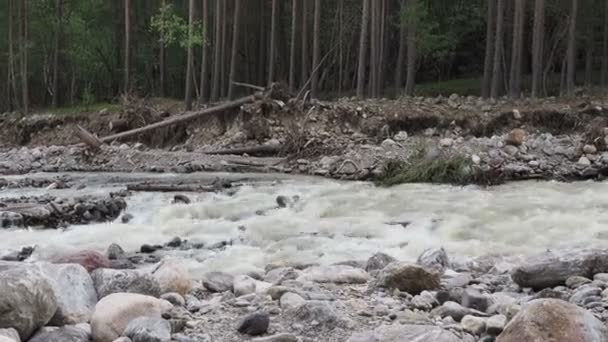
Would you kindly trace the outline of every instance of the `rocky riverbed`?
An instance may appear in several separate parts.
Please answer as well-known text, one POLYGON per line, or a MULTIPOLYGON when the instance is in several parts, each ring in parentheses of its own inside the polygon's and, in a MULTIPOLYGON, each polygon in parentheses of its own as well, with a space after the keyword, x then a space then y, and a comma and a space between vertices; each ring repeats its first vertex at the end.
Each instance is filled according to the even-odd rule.
POLYGON ((0 321, 2 341, 72 341, 76 342, 181 341, 346 341, 350 342, 431 341, 443 342, 488 341, 608 341, 608 250, 562 250, 545 253, 514 262, 501 258, 484 257, 469 260, 464 263, 453 262, 442 248, 427 250, 414 262, 399 261, 386 254, 378 253, 367 260, 355 260, 327 266, 286 263, 268 264, 264 271, 236 275, 216 271, 190 275, 178 260, 166 259, 152 266, 138 269, 111 269, 111 262, 125 257, 119 245, 111 245, 105 254, 85 250, 46 262, 0 262, 0 321))

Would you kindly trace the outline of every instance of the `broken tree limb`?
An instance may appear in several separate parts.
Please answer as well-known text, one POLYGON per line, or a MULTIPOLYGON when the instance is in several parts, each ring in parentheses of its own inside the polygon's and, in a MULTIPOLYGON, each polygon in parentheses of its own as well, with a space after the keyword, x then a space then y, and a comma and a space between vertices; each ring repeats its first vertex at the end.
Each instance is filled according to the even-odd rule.
POLYGON ((150 131, 195 119, 207 115, 238 107, 245 104, 253 102, 257 99, 262 98, 265 94, 261 92, 256 93, 236 100, 223 103, 203 110, 190 112, 181 116, 168 119, 145 126, 116 134, 104 137, 100 139, 103 142, 109 142, 133 136, 138 134, 145 133, 150 131))
POLYGON ((283 148, 282 145, 258 145, 256 146, 247 147, 239 148, 234 148, 217 150, 213 151, 205 152, 206 154, 223 155, 236 155, 247 154, 251 155, 262 154, 276 154, 282 151, 283 148))
POLYGON ((264 91, 265 89, 263 87, 247 83, 241 82, 232 81, 231 83, 237 86, 253 89, 259 91, 264 91))
POLYGON ((93 149, 96 150, 100 149, 100 148, 103 144, 103 142, 98 138, 79 125, 76 125, 75 133, 84 143, 93 149))
POLYGON ((141 184, 133 184, 127 185, 127 191, 150 192, 214 192, 220 189, 217 186, 209 185, 189 185, 177 184, 173 185, 169 184, 152 184, 145 183, 141 184))

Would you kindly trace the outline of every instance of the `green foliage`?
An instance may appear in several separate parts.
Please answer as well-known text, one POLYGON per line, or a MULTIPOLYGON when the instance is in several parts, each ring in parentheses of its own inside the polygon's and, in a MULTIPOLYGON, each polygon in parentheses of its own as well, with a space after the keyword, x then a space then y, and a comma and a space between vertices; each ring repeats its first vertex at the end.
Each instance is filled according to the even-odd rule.
POLYGON ((191 46, 200 46, 205 43, 205 34, 203 31, 203 27, 202 22, 198 21, 194 22, 192 35, 189 36, 188 24, 186 20, 177 14, 172 4, 167 4, 159 10, 158 14, 152 17, 151 22, 151 29, 160 36, 160 41, 166 46, 177 45, 183 48, 187 48, 191 46))
POLYGON ((85 87, 83 91, 81 102, 85 107, 86 108, 95 103, 96 99, 94 94, 93 93, 91 84, 89 81, 85 87))
POLYGON ((480 95, 481 85, 481 79, 477 78, 464 78, 462 79, 457 79, 435 82, 429 82, 418 84, 416 86, 416 94, 423 96, 429 96, 433 97, 441 95, 444 96, 448 96, 455 93, 464 96, 472 95, 476 96, 480 95))
POLYGON ((390 186, 406 183, 435 183, 466 184, 470 182, 474 179, 472 173, 472 163, 470 159, 463 155, 459 154, 452 156, 442 156, 435 158, 428 158, 425 148, 421 148, 406 161, 390 161, 385 165, 383 173, 375 180, 377 185, 390 186))

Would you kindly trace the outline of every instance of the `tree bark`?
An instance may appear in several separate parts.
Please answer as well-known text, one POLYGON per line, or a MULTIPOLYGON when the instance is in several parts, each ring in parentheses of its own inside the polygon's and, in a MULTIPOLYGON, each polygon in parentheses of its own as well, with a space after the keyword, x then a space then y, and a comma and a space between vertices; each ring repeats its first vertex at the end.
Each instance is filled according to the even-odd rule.
POLYGON ((18 102, 17 97, 17 91, 15 69, 14 39, 13 38, 13 0, 8 0, 8 64, 7 91, 8 97, 9 111, 13 111, 15 106, 18 102))
POLYGON ((194 0, 189 0, 188 22, 187 62, 185 80, 186 78, 185 91, 185 106, 186 110, 192 110, 192 80, 194 75, 192 71, 193 61, 193 49, 192 42, 194 19, 194 0))
POLYGON ((124 93, 127 94, 130 92, 130 0, 124 0, 125 32, 124 70, 124 93))
POLYGON ((576 60, 576 29, 578 13, 578 0, 572 0, 572 6, 570 18, 569 29, 568 41, 567 54, 567 64, 566 68, 567 72, 566 79, 566 93, 569 95, 573 95, 575 86, 576 60))
POLYGON ((208 85, 207 73, 208 63, 208 53, 209 13, 209 0, 203 0, 202 4, 203 38, 203 42, 201 50, 201 70, 199 86, 200 87, 199 91, 198 106, 205 102, 208 85))
POLYGON ((531 96, 535 97, 539 96, 541 82, 541 78, 543 70, 544 41, 545 23, 545 0, 535 0, 534 20, 533 37, 532 60, 532 83, 531 96))
POLYGON ((221 57, 220 45, 222 22, 221 14, 222 12, 222 6, 221 1, 216 0, 215 13, 215 35, 213 47, 214 51, 214 65, 212 78, 213 82, 210 100, 213 102, 217 101, 219 99, 220 89, 219 91, 220 85, 221 57))
MULTIPOLYGON (((404 68, 406 57, 407 36, 407 32, 405 24, 400 17, 399 24, 399 44, 396 65, 395 85, 394 86, 397 92, 403 85, 403 80, 404 68)), ((405 12, 406 0, 400 0, 400 13, 405 12)))
POLYGON ((588 23, 589 27, 587 31, 586 40, 587 45, 585 51, 585 87, 590 88, 593 82, 593 65, 594 43, 595 43, 594 38, 594 32, 593 28, 592 23, 588 23))
POLYGON ((524 25, 525 7, 525 0, 515 0, 515 5, 513 21, 512 53, 511 60, 509 90, 509 96, 513 98, 519 98, 521 91, 521 82, 522 54, 524 25))
MULTIPOLYGON (((159 93, 160 97, 164 97, 165 95, 165 53, 164 48, 165 48, 163 40, 162 31, 161 34, 159 46, 159 93)), ((161 8, 164 8, 166 4, 165 0, 161 0, 161 8)))
POLYGON ((308 39, 308 5, 310 0, 302 0, 302 6, 303 4, 302 13, 302 30, 301 65, 301 84, 304 85, 308 79, 309 67, 309 62, 308 39))
POLYGON ((488 0, 487 3, 488 9, 487 9, 486 42, 485 49, 484 66, 484 70, 482 86, 482 97, 486 98, 490 95, 492 75, 492 69, 494 42, 494 32, 495 22, 494 24, 495 14, 496 0, 488 0))
POLYGON ((379 48, 378 47, 378 4, 380 0, 372 0, 371 2, 370 39, 370 61, 369 72, 368 95, 370 97, 375 97, 375 93, 377 78, 377 68, 378 60, 377 60, 379 48))
POLYGON ((339 33, 338 37, 339 43, 339 54, 338 77, 338 96, 341 96, 344 79, 344 60, 343 51, 344 21, 344 0, 338 0, 338 7, 339 33))
POLYGON ((232 35, 233 33, 231 50, 230 71, 229 78, 230 82, 229 87, 228 98, 232 99, 234 95, 234 89, 235 85, 234 83, 236 75, 237 62, 238 50, 237 52, 239 38, 240 14, 241 0, 234 0, 234 13, 233 26, 232 35))
POLYGON ((292 0, 292 7, 291 30, 291 37, 290 54, 289 85, 289 89, 290 93, 294 93, 296 85, 296 46, 297 32, 298 4, 298 0, 292 0))
POLYGON ((414 13, 408 22, 408 36, 407 41, 408 45, 407 60, 407 74, 405 91, 406 95, 410 96, 414 96, 415 84, 416 61, 417 57, 417 40, 416 36, 417 24, 417 13, 415 12, 417 9, 417 0, 409 0, 408 3, 414 13))
POLYGON ((28 60, 28 13, 27 0, 21 0, 20 15, 20 39, 21 67, 22 102, 22 106, 24 114, 29 114, 29 91, 28 60))
POLYGON ((496 32, 494 51, 493 66, 492 73, 491 90, 490 95, 492 98, 496 98, 499 96, 500 90, 502 72, 501 71, 503 40, 504 11, 504 0, 498 0, 496 5, 497 9, 496 22, 496 32))
POLYGON ((60 44, 62 32, 62 10, 63 0, 56 0, 56 17, 57 15, 56 30, 54 39, 53 65, 53 85, 52 104, 52 108, 57 108, 58 104, 59 86, 59 56, 60 44))
POLYGON ((602 51, 601 74, 601 85, 606 87, 608 79, 608 1, 604 1, 604 15, 603 34, 602 51))
POLYGON ((227 47, 228 32, 227 15, 227 0, 219 0, 222 4, 222 18, 221 23, 222 23, 221 46, 221 56, 220 58, 221 62, 220 85, 220 93, 222 97, 226 97, 228 90, 227 78, 228 78, 227 72, 229 72, 226 67, 227 56, 228 52, 227 47))
POLYGON ((320 39, 321 11, 321 0, 315 0, 314 16, 313 41, 313 58, 311 82, 311 97, 316 98, 318 94, 319 71, 320 47, 320 39))
POLYGON ((357 72, 357 89, 356 94, 358 98, 363 98, 365 89, 365 80, 366 60, 368 49, 368 32, 369 24, 370 0, 363 0, 363 9, 361 25, 361 31, 359 43, 358 69, 357 72))
POLYGON ((277 11, 278 4, 278 0, 272 0, 271 19, 270 45, 269 54, 268 77, 268 86, 274 82, 275 64, 276 43, 277 25, 277 21, 278 9, 277 11))

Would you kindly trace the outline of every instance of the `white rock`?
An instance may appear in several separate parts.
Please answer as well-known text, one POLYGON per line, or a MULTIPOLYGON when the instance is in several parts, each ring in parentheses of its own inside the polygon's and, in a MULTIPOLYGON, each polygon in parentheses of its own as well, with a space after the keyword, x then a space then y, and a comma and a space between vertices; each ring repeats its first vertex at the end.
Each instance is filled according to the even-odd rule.
POLYGON ((472 155, 471 158, 472 162, 477 165, 479 165, 481 162, 481 158, 477 155, 472 155))
POLYGON ((246 275, 242 275, 234 277, 233 287, 233 291, 236 297, 238 297, 256 292, 256 280, 246 275))
POLYGON ((111 342, 121 336, 130 321, 138 317, 142 316, 160 319, 163 306, 165 301, 149 296, 131 293, 115 293, 107 296, 100 300, 97 304, 91 320, 92 337, 95 342, 111 342))
POLYGON ((358 284, 365 283, 370 279, 369 275, 365 270, 345 265, 332 265, 330 266, 318 266, 309 268, 304 271, 302 277, 304 280, 308 280, 320 283, 330 283, 343 284, 347 283, 358 284))
POLYGON ((285 292, 281 297, 279 301, 281 308, 288 310, 294 309, 298 307, 306 302, 304 298, 303 299, 300 295, 290 292, 285 292))
POLYGON ((439 145, 442 147, 449 147, 453 145, 453 139, 449 138, 443 138, 439 141, 439 145))
POLYGON ((408 133, 405 131, 400 131, 394 136, 394 140, 397 141, 402 142, 407 140, 408 138, 408 133))
POLYGON ((583 156, 578 160, 578 164, 581 165, 586 166, 590 166, 591 164, 591 162, 587 157, 583 156))
POLYGON ((470 315, 466 315, 461 319, 461 324, 464 330, 471 333, 475 335, 481 335, 486 329, 486 320, 483 318, 470 315))
POLYGON ((159 284, 161 289, 161 293, 166 293, 173 292, 181 294, 182 296, 190 292, 192 288, 192 282, 189 274, 186 268, 178 260, 166 259, 160 263, 160 264, 152 274, 159 284))
POLYGON ((587 154, 593 154, 597 153, 597 149, 594 145, 586 144, 588 145, 584 145, 583 150, 584 153, 587 154))
POLYGON ((500 334, 504 329, 507 323, 507 317, 504 315, 496 315, 491 317, 486 320, 486 332, 491 335, 495 336, 500 334))

